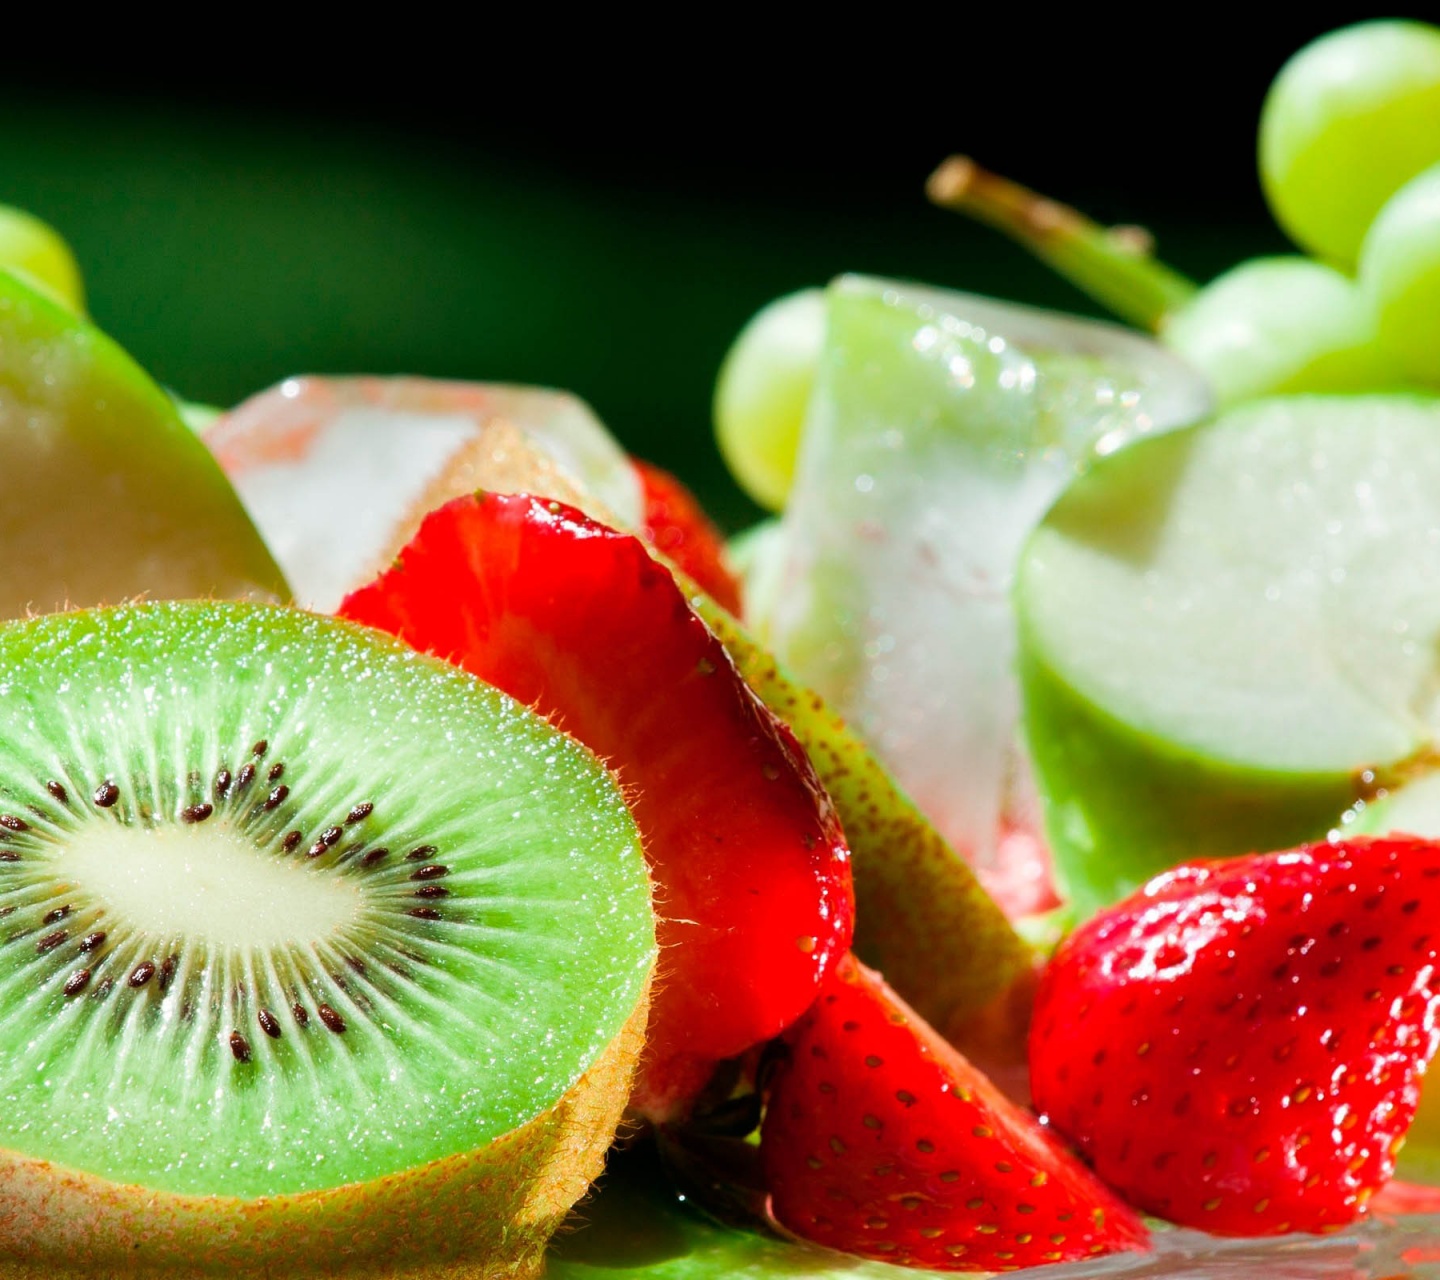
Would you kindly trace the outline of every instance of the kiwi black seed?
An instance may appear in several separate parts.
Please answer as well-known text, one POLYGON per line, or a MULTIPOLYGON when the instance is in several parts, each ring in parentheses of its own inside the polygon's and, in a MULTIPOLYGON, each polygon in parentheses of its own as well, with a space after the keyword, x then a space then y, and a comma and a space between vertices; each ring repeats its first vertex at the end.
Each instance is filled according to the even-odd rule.
POLYGON ((0 1121, 0 1163, 34 1161, 160 1196, 282 1197, 391 1177, 476 1151, 554 1110, 637 1016, 655 954, 647 878, 634 825, 612 780, 588 753, 526 710, 462 672, 343 623, 267 606, 185 603, 56 615, 0 627, 0 1078, 8 1081, 0 1121))

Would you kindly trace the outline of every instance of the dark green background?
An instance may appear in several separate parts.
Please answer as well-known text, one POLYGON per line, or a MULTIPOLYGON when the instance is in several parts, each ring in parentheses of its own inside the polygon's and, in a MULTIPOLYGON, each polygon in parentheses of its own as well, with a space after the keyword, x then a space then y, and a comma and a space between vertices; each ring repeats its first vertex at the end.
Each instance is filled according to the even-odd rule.
POLYGON ((1076 293, 999 236, 926 206, 921 187, 929 168, 949 150, 962 150, 1106 218, 1149 223, 1170 261, 1203 278, 1250 252, 1284 247, 1265 217, 1251 161, 1257 107, 1272 72, 1309 31, 1297 30, 1248 47, 1245 61, 1228 63, 1217 95, 1216 51, 1235 47, 1218 33, 1181 63, 1144 62, 1147 32, 1107 52, 1103 69, 1060 38, 1046 60, 1000 54, 971 64, 963 85, 920 77, 898 94, 770 102, 666 134, 635 125, 676 115, 670 101, 569 100, 550 114, 480 111, 469 96, 347 99, 340 110, 320 83, 301 94, 216 92, 192 85, 0 91, 0 201, 26 206, 59 227, 79 253, 95 319, 184 397, 225 405, 294 372, 415 373, 565 386, 586 398, 631 449, 682 473, 732 529, 755 513, 726 477, 710 440, 709 400, 717 365, 739 325, 771 296, 851 270, 890 274, 1060 307, 1091 310, 1076 293), (1025 111, 1047 113, 1040 130, 1025 111))

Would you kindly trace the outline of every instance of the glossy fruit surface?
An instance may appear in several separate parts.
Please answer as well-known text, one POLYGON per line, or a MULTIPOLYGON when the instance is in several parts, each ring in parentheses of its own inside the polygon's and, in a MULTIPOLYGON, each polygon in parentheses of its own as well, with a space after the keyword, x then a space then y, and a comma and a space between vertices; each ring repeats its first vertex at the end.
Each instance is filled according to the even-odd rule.
POLYGON ((1376 315, 1381 345, 1411 379, 1440 388, 1440 162, 1411 180, 1384 205, 1366 235, 1361 252, 1359 278, 1366 300, 1376 315))
MULTIPOLYGON (((229 413, 206 437, 309 603, 334 603, 384 567, 415 531, 429 505, 477 490, 542 493, 588 511, 598 519, 633 526, 642 519, 641 487, 632 463, 578 400, 548 391, 425 381, 420 379, 291 379, 229 413), (336 503, 350 513, 343 523, 332 519, 336 503)), ((791 675, 730 612, 690 581, 681 587, 761 699, 797 733, 835 803, 853 853, 856 893, 865 902, 854 947, 869 962, 881 967, 912 1004, 940 1025, 967 1018, 999 995, 1027 964, 1028 950, 960 858, 839 714, 791 675)))
POLYGON ((1353 281, 1325 265, 1297 256, 1254 259, 1236 266, 1209 283, 1164 325, 1163 342, 1206 374, 1222 408, 1264 395, 1297 392, 1352 392, 1389 390, 1405 380, 1395 361, 1380 349, 1370 303, 1353 281))
POLYGON ((853 949, 867 962, 883 968, 895 988, 925 1016, 944 1029, 964 1027, 1026 974, 1032 952, 969 866, 930 821, 841 714, 799 681, 731 614, 688 586, 686 596, 724 646, 749 686, 796 735, 835 805, 851 849, 857 911, 853 949))
POLYGON ((1129 331, 950 291, 851 275, 827 290, 827 333, 796 484, 780 526, 776 589, 758 599, 750 621, 779 658, 851 723, 944 836, 1018 914, 1048 905, 1045 879, 1013 874, 1011 833, 1033 834, 1038 822, 1025 758, 1018 748, 1018 690, 1014 679, 1015 625, 1009 590, 1025 537, 1074 475, 1134 440, 1205 413, 1210 395, 1201 378, 1173 354, 1129 331))
POLYGON ((1437 713, 1432 697, 1440 563, 1430 542, 1440 517, 1440 406, 1421 397, 1296 397, 1254 402, 1193 428, 1134 444, 1081 477, 1052 509, 1025 549, 1016 591, 1027 734, 1046 806, 1046 825, 1061 882, 1082 912, 1118 899, 1164 868, 1195 858, 1283 847, 1322 836, 1361 793, 1430 747, 1437 713))
POLYGON ((10 1104, 0 1112, 0 1178, 6 1186, 0 1260, 109 1276, 148 1266, 190 1274, 199 1253, 230 1274, 299 1274, 468 1260, 483 1272, 533 1265, 549 1233, 598 1172, 629 1093, 656 952, 649 885, 638 834, 617 786, 591 754, 492 688, 375 632, 293 610, 233 603, 173 602, 50 615, 0 628, 0 669, 8 727, 0 757, 0 908, 8 941, 0 957, 0 1051, 10 1104))
POLYGON ((1388 199, 1412 177, 1440 159, 1440 29, 1422 22, 1385 20, 1358 24, 1325 35, 1295 54, 1278 75, 1267 96, 1260 122, 1259 165, 1266 196, 1279 223, 1301 247, 1341 268, 1353 267, 1369 224, 1388 199))
POLYGON ((715 1062, 780 1032, 811 1003, 816 985, 849 945, 855 913, 848 850, 830 802, 794 737, 747 688, 720 644, 691 610, 673 580, 636 538, 610 530, 556 501, 489 494, 454 501, 429 516, 391 569, 343 603, 342 616, 390 631, 418 648, 450 659, 551 718, 606 760, 628 791, 658 885, 661 961, 646 1064, 635 1095, 638 1107, 662 1119, 683 1110, 715 1062))
POLYGON ((756 502, 775 511, 783 508, 792 483, 805 415, 824 338, 825 310, 822 290, 808 289, 774 300, 756 314, 736 338, 719 373, 713 404, 718 445, 734 477, 756 502))
POLYGON ((1146 1247, 1149 1238, 1139 1219, 894 995, 879 977, 849 957, 826 980, 814 1007, 784 1041, 788 1052, 773 1074, 760 1148, 775 1215, 784 1225, 809 1240, 878 1260, 955 1270, 1008 1270, 1146 1247))
POLYGON ((1352 1220, 1394 1170, 1394 1155, 1415 1111, 1420 1074, 1437 1045, 1435 963, 1440 947, 1432 926, 1440 911, 1440 845, 1420 840, 1357 840, 1175 868, 1084 926, 1062 944, 1040 985, 1031 1040, 1031 1070, 1036 1106, 1118 1192, 1149 1213, 1218 1234, 1256 1235, 1333 1229, 1352 1220))
POLYGON ((636 460, 635 466, 641 481, 643 509, 639 531, 646 540, 701 587, 719 604, 733 614, 739 615, 742 607, 739 583, 728 562, 723 537, 694 496, 679 479, 657 466, 636 460))

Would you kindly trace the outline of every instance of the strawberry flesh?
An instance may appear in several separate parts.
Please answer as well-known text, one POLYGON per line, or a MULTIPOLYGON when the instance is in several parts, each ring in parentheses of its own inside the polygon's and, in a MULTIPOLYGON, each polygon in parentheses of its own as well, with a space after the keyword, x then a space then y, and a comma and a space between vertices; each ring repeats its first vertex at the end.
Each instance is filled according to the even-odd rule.
POLYGON ((689 489, 671 473, 639 459, 631 459, 641 482, 643 507, 641 535, 725 609, 738 616, 741 610, 741 585, 727 563, 722 535, 689 489))
POLYGON ((786 1038, 787 1052, 771 1078, 760 1149, 776 1219, 792 1232, 815 1242, 875 1260, 947 1270, 1003 1271, 1147 1247, 1147 1232, 1137 1216, 899 999, 878 976, 848 956, 824 982, 817 1002, 786 1038))
POLYGON ((1352 1220, 1393 1171, 1394 1153, 1415 1112, 1419 1078, 1437 1043, 1434 966, 1440 938, 1440 845, 1413 839, 1355 840, 1175 868, 1079 929, 1058 951, 1037 992, 1030 1056, 1034 1103, 1121 1195, 1149 1213, 1222 1235, 1258 1235, 1335 1229, 1352 1220))
POLYGON ((420 649, 449 659, 546 715, 606 760, 627 791, 655 878, 661 962, 654 989, 647 1056, 633 1100, 638 1110, 657 1120, 676 1119, 705 1083, 712 1065, 782 1031, 811 1004, 818 983, 850 945, 854 908, 848 851, 836 816, 808 760, 789 732, 750 692, 720 644, 689 608, 670 575, 637 539, 608 528, 557 502, 520 495, 481 494, 456 500, 430 514, 390 570, 342 603, 341 616, 391 632, 420 649))

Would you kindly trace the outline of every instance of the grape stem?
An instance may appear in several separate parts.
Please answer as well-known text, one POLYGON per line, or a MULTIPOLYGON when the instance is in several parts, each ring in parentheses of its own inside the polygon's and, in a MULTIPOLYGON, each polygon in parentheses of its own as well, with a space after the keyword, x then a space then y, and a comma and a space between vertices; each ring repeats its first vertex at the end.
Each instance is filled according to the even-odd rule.
POLYGON ((1104 227, 1075 210, 981 167, 967 156, 951 156, 939 166, 927 181, 927 196, 936 206, 965 214, 1010 236, 1095 300, 1128 322, 1158 333, 1167 317, 1184 305, 1198 289, 1194 283, 1153 256, 1153 240, 1142 227, 1104 227))

